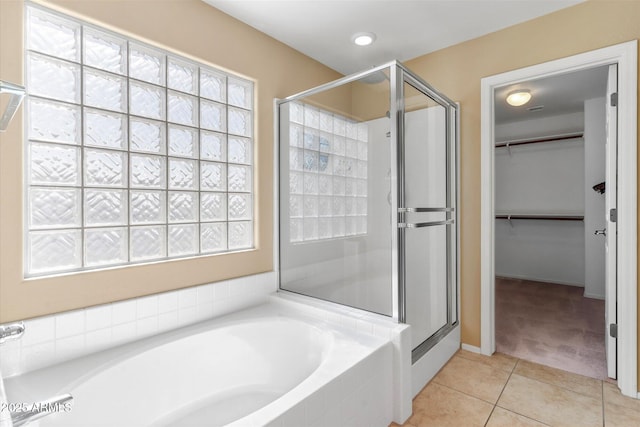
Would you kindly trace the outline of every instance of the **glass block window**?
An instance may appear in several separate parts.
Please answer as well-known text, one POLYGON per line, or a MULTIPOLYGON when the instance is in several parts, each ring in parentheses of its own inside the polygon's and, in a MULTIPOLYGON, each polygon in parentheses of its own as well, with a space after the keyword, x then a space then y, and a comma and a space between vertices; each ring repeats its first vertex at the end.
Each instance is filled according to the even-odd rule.
POLYGON ((364 122, 359 123, 342 116, 302 103, 291 103, 289 111, 290 171, 290 202, 289 206, 290 220, 290 242, 312 241, 367 234, 368 125, 364 122))
POLYGON ((27 6, 26 75, 28 97, 26 115, 26 275, 29 276, 248 249, 253 247, 253 88, 252 82, 126 37, 38 7, 27 6))

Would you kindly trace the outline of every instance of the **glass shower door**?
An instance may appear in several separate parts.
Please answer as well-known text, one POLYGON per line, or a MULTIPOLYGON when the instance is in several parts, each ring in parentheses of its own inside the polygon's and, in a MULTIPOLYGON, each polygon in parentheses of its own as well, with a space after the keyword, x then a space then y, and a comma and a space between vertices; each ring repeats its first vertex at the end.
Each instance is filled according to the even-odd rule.
POLYGON ((278 101, 278 198, 279 210, 278 269, 280 289, 388 316, 398 322, 411 325, 414 362, 458 325, 456 176, 457 170, 457 106, 401 64, 393 62, 337 80, 278 101))
POLYGON ((389 196, 392 190, 391 165, 392 142, 390 136, 390 78, 388 65, 353 78, 332 83, 280 101, 278 105, 279 128, 279 276, 281 289, 388 316, 394 316, 393 302, 392 235, 395 230, 389 196))
POLYGON ((457 321, 456 280, 456 232, 455 133, 455 112, 450 104, 409 75, 404 74, 403 88, 404 102, 400 109, 402 119, 400 129, 402 135, 399 154, 401 166, 399 171, 400 183, 398 218, 400 261, 400 281, 405 293, 405 322, 412 326, 413 359, 417 360, 443 336, 447 334, 457 321))

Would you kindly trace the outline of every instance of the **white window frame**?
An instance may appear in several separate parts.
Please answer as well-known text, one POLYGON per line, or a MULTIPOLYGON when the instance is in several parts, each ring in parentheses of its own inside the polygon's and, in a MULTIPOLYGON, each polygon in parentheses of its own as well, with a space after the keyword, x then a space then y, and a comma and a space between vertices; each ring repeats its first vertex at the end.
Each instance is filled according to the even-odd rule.
POLYGON ((79 70, 79 95, 75 102, 66 102, 58 99, 31 93, 28 83, 25 120, 25 189, 24 206, 25 218, 24 273, 26 278, 53 274, 91 270, 174 259, 182 259, 217 253, 227 253, 255 249, 254 183, 255 146, 255 85, 251 80, 132 38, 45 8, 38 5, 26 4, 25 9, 25 33, 29 32, 29 20, 32 13, 49 15, 77 26, 80 34, 75 47, 80 50, 74 61, 31 49, 29 34, 25 34, 25 81, 29 82, 29 58, 33 56, 54 60, 79 70), (131 150, 130 142, 131 118, 140 118, 150 122, 156 119, 133 115, 130 111, 130 90, 132 83, 139 83, 162 91, 164 112, 160 120, 156 120, 164 130, 164 150, 151 154, 164 163, 161 180, 165 182, 162 187, 148 191, 159 191, 164 210, 164 217, 149 225, 133 224, 130 208, 131 193, 142 189, 131 185, 131 158, 145 153, 131 150), (84 196, 89 186, 85 184, 85 151, 95 150, 126 156, 123 177, 127 182, 120 187, 107 187, 114 191, 123 191, 126 196, 126 218, 119 225, 99 226, 87 226, 84 210, 84 196), (126 88, 122 97, 127 99, 121 116, 126 121, 124 147, 118 148, 87 145, 85 139, 85 112, 89 109, 114 115, 121 114, 112 110, 98 108, 85 102, 85 83, 83 79, 86 70, 95 71, 103 75, 125 80, 126 88), (248 202, 247 212, 238 218, 229 218, 227 205, 224 219, 205 221, 201 217, 201 196, 204 191, 201 184, 200 165, 217 164, 226 171, 231 166, 248 173, 246 188, 236 191, 230 191, 226 176, 224 189, 209 190, 209 194, 222 194, 228 203, 230 195, 248 202), (75 147, 80 157, 78 164, 79 183, 72 185, 32 184, 30 177, 31 165, 30 150, 33 143, 65 148, 75 147), (80 115, 78 143, 54 142, 30 137, 30 104, 39 100, 75 107, 80 115), (31 216, 30 194, 33 189, 48 189, 75 189, 79 194, 79 206, 75 225, 68 227, 32 225, 31 216), (53 233, 60 230, 69 230, 79 236, 76 242, 76 260, 79 264, 59 268, 41 269, 35 272, 31 267, 31 244, 33 236, 46 231, 53 233), (195 101, 194 124, 188 128, 196 132, 194 153, 192 158, 169 154, 169 124, 185 128, 182 124, 169 120, 168 94, 192 97, 195 101), (121 73, 105 71, 85 64, 84 52, 85 34, 95 31, 124 42, 125 70, 121 73), (126 258, 116 262, 88 265, 85 242, 86 232, 106 228, 126 230, 126 258), (161 55, 164 69, 164 84, 156 84, 132 78, 129 65, 131 44, 161 55), (133 260, 131 248, 131 230, 143 230, 143 227, 155 227, 164 233, 159 255, 133 260), (169 196, 172 191, 182 191, 197 194, 195 217, 188 222, 170 221, 169 196), (170 59, 195 67, 194 94, 184 93, 170 87, 168 77, 168 66, 170 59), (169 235, 171 227, 180 228, 186 224, 196 227, 197 250, 187 254, 171 254, 169 250, 169 235), (194 187, 187 190, 169 187, 169 165, 171 161, 189 161, 194 167, 194 187), (200 150, 201 132, 216 132, 224 137, 224 158, 217 160, 202 158, 200 150), (206 98, 200 94, 201 73, 205 70, 225 79, 225 98, 220 100, 206 98), (224 106, 224 125, 222 130, 205 129, 200 122, 200 105, 209 102, 224 106), (210 250, 202 249, 202 224, 215 224, 225 229, 226 248, 210 250), (249 161, 229 162, 227 141, 231 138, 242 139, 250 144, 246 154, 249 161), (248 129, 248 135, 229 133, 228 111, 235 111, 246 118, 245 125, 248 129), (228 96, 229 80, 245 88, 248 101, 243 105, 231 104, 228 96), (244 241, 239 245, 229 244, 229 238, 234 236, 233 230, 243 230, 244 241))

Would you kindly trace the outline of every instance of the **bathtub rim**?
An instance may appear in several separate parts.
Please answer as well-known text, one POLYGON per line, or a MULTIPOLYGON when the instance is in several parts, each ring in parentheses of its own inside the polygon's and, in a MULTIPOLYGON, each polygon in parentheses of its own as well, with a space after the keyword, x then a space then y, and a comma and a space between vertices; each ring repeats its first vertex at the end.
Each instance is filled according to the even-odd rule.
MULTIPOLYGON (((276 293, 269 296, 268 300, 250 307, 138 340, 109 348, 101 351, 23 374, 5 379, 8 395, 13 401, 36 402, 67 391, 100 372, 106 367, 113 366, 134 355, 140 354, 166 344, 212 330, 242 322, 250 323, 260 317, 255 315, 265 311, 270 314, 261 317, 270 318, 286 318, 307 324, 318 329, 324 334, 324 328, 343 339, 371 346, 372 353, 389 342, 390 331, 386 337, 377 336, 354 328, 358 321, 364 321, 362 313, 353 313, 350 318, 354 322, 348 325, 336 318, 347 314, 338 315, 323 308, 306 304, 302 301, 289 298, 276 293), (78 375, 78 370, 84 373, 78 375)), ((383 322, 387 328, 406 328, 406 325, 394 324, 385 319, 377 319, 376 323, 383 322)), ((284 395, 286 395, 307 381, 308 377, 284 395)), ((322 365, 324 361, 310 375, 315 374, 322 365)))
MULTIPOLYGON (((222 320, 228 316, 223 316, 206 320, 201 322, 171 331, 176 333, 170 335, 166 332, 137 340, 133 342, 114 347, 113 350, 120 350, 115 353, 114 357, 96 365, 88 371, 83 373, 70 383, 64 385, 64 389, 59 390, 56 394, 67 392, 72 392, 75 388, 99 374, 126 362, 129 358, 142 356, 153 351, 162 351, 171 345, 177 345, 181 341, 212 333, 236 326, 247 326, 251 324, 271 321, 276 322, 282 318, 266 315, 256 317, 218 322, 214 320, 222 320)), ((302 324, 318 333, 323 342, 323 355, 316 369, 321 365, 334 340, 327 331, 323 331, 316 325, 309 324, 298 319, 291 318, 287 320, 298 324, 302 324)), ((79 357, 68 362, 77 361, 79 357)))

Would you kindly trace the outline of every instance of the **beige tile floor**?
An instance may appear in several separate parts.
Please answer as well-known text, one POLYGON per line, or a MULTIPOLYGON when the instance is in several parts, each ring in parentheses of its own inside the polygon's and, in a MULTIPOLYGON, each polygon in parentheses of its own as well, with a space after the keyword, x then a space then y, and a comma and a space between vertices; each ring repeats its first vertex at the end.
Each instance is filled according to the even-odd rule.
MULTIPOLYGON (((454 427, 503 427, 537 426, 588 427, 592 426, 617 427, 629 427, 640 426, 640 401, 622 396, 614 384, 526 361, 500 353, 490 357, 460 350, 421 392, 413 401, 413 414, 403 427, 449 426, 454 427)), ((399 427, 394 423, 390 427, 399 427)))

